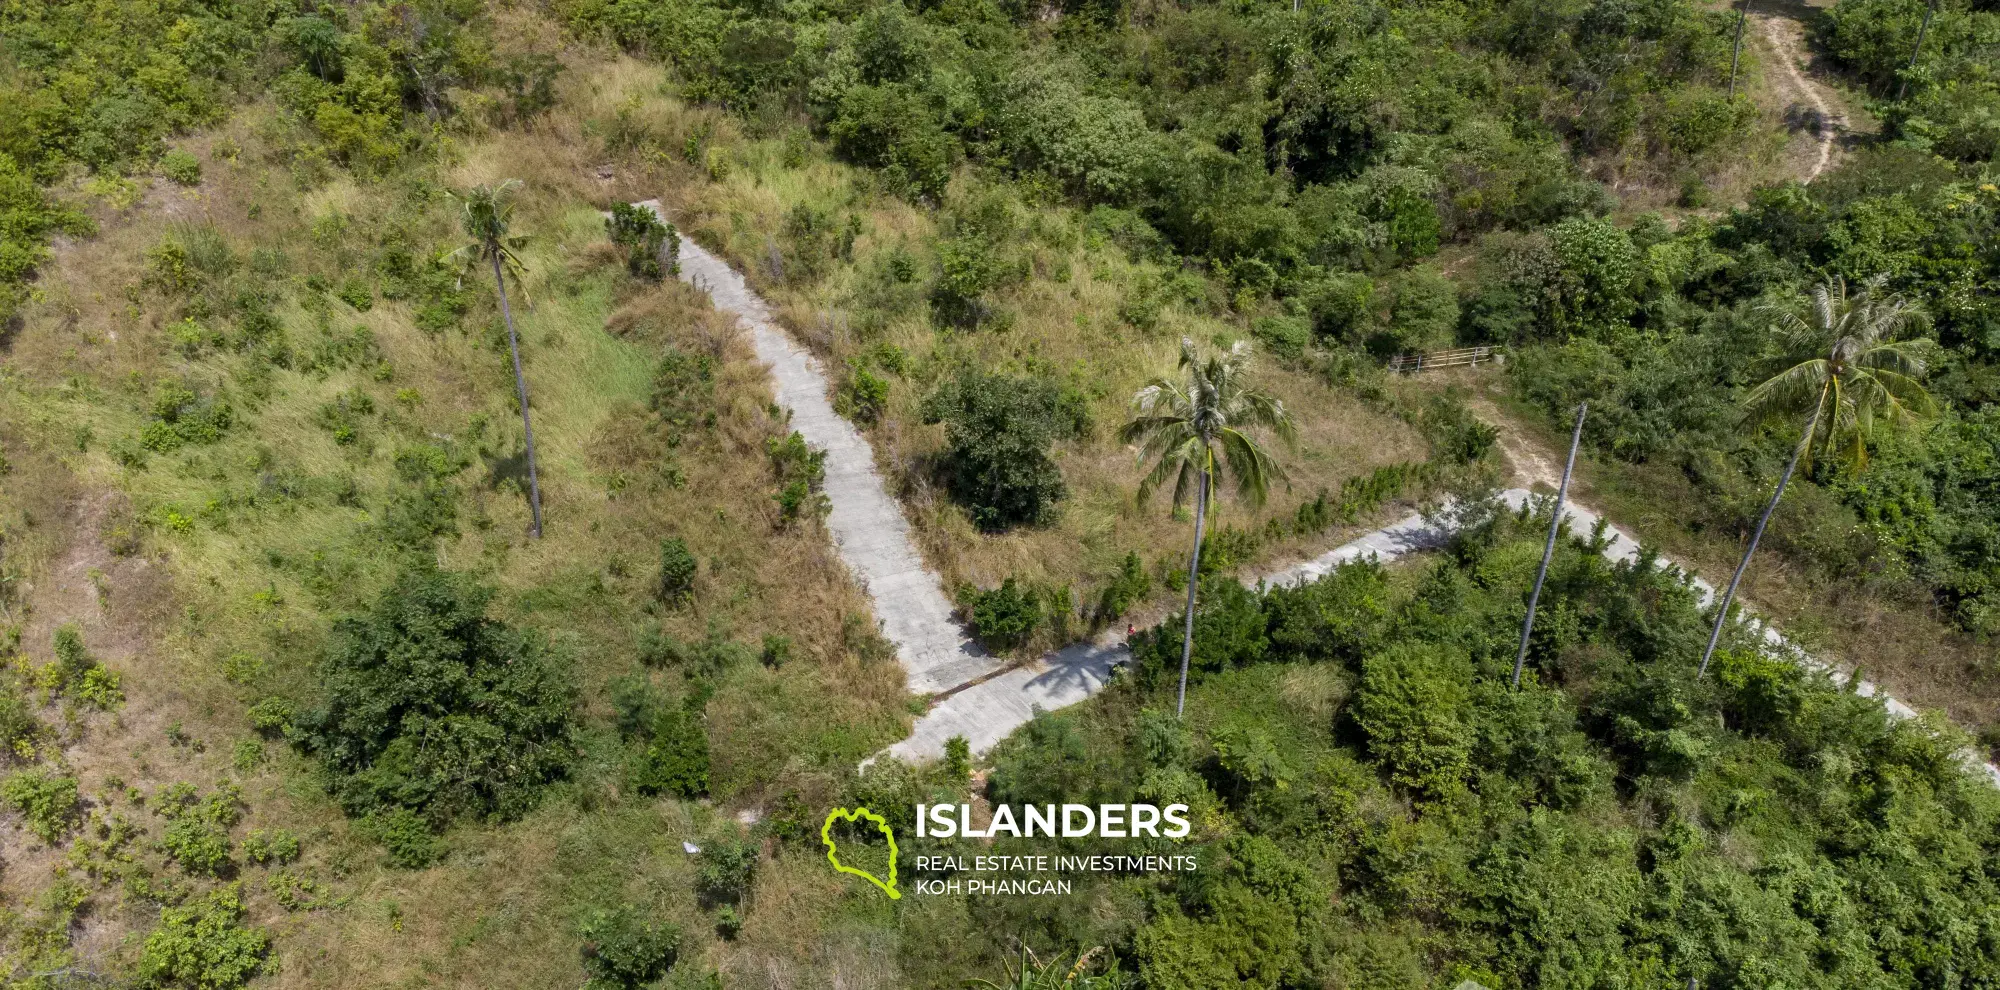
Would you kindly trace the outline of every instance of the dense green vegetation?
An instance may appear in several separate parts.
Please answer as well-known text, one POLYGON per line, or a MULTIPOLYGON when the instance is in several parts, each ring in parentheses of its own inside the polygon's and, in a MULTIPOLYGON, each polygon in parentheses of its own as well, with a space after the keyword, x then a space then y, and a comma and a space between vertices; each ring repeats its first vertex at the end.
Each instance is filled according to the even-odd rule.
MULTIPOLYGON (((1024 191, 1096 207, 1091 221, 1131 250, 1199 258, 1240 302, 1273 296, 1324 335, 1352 343, 1383 333, 1416 344, 1439 342, 1438 278, 1426 269, 1374 287, 1369 276, 1436 254, 1441 244, 1500 229, 1527 229, 1606 212, 1612 200, 1571 165, 1572 155, 1636 154, 1688 178, 1743 137, 1752 115, 1748 102, 1721 94, 1730 56, 1722 19, 1686 3, 1548 5, 1504 2, 1437 5, 1312 3, 1295 15, 1281 5, 1130 8, 1115 4, 812 4, 782 9, 720 3, 662 5, 639 0, 578 0, 565 5, 572 23, 661 57, 679 69, 689 96, 725 104, 762 127, 803 111, 849 160, 876 168, 892 189, 943 202, 953 167, 962 160, 1016 180, 1024 191), (1378 292, 1394 300, 1386 325, 1377 322, 1378 292)), ((935 298, 944 323, 978 325, 983 292, 1009 276, 989 253, 996 229, 974 223, 946 244, 935 298)))
POLYGON ((1774 543, 1803 567, 1885 585, 1916 584, 1964 629, 1983 635, 1995 630, 1992 591, 2000 566, 1989 532, 1994 513, 1978 480, 1992 460, 1996 436, 1986 425, 1993 392, 1993 322, 2000 314, 1987 286, 2000 270, 1995 244, 2000 193, 1974 170, 1894 146, 1863 152, 1812 185, 1770 188, 1715 223, 1687 223, 1678 230, 1633 227, 1625 253, 1633 262, 1624 306, 1633 313, 1632 329, 1578 336, 1526 351, 1513 374, 1521 394, 1559 417, 1587 398, 1593 405, 1585 436, 1613 458, 1679 466, 1700 496, 1685 519, 1694 526, 1737 527, 1782 465, 1799 427, 1764 434, 1741 430, 1738 403, 1750 387, 1781 368, 1789 355, 1767 306, 1802 308, 1805 283, 1821 271, 1857 282, 1878 275, 1927 314, 1928 331, 1942 344, 1930 386, 1944 408, 1936 427, 1904 436, 1871 436, 1872 470, 1850 461, 1820 462, 1811 476, 1821 491, 1806 493, 1774 523, 1774 543))
MULTIPOLYGON (((1466 977, 1497 987, 1702 986, 1936 986, 1992 980, 1993 856, 2000 796, 1958 762, 1963 736, 1935 722, 1890 722, 1881 707, 1783 659, 1728 643, 1708 681, 1692 676, 1708 629, 1689 589, 1651 561, 1612 566, 1588 538, 1564 540, 1550 572, 1523 687, 1508 690, 1516 633, 1547 519, 1500 514, 1465 534, 1437 559, 1394 571, 1357 563, 1310 585, 1260 594, 1218 579, 1198 614, 1187 721, 1171 717, 1181 644, 1177 617, 1141 636, 1131 676, 1082 710, 1042 716, 996 750, 985 796, 998 803, 1179 801, 1192 805, 1198 843, 1093 840, 1107 851, 1195 852, 1199 871, 1096 881, 1060 909, 1012 898, 970 899, 963 911, 922 914, 930 940, 982 929, 1017 932, 1033 945, 1109 946, 1148 987, 1449 986, 1466 977)), ((948 800, 954 785, 935 768, 926 776, 881 779, 854 796, 889 803, 948 800)), ((905 856, 963 847, 963 839, 907 842, 905 856)), ((993 852, 1041 850, 1046 840, 997 839, 993 852)), ((917 972, 951 973, 951 958, 917 972)))
POLYGON ((542 786, 563 776, 573 758, 575 688, 545 638, 539 632, 514 630, 485 616, 491 594, 459 576, 417 569, 397 579, 365 615, 342 619, 318 674, 323 701, 301 714, 290 730, 299 745, 325 763, 330 788, 351 815, 409 811, 441 825, 461 816, 518 817, 534 803, 542 786))

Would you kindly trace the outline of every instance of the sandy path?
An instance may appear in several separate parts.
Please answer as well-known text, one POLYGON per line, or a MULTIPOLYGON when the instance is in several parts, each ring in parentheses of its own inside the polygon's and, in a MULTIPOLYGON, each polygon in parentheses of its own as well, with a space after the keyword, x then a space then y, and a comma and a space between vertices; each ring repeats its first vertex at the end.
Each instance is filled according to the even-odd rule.
POLYGON ((1822 174, 1831 162, 1837 134, 1845 129, 1845 118, 1833 111, 1821 86, 1808 79, 1800 67, 1808 62, 1803 54, 1802 26, 1796 20, 1765 15, 1752 15, 1754 19, 1761 21, 1763 32, 1784 70, 1786 87, 1792 95, 1791 103, 1809 106, 1817 117, 1817 148, 1810 167, 1800 180, 1809 184, 1822 174))

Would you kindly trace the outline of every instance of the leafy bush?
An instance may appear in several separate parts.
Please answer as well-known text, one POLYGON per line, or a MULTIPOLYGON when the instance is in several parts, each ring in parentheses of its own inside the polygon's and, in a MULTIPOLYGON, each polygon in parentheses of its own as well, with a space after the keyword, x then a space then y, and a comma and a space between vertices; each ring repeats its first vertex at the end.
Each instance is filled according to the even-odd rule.
POLYGON ((49 734, 48 727, 42 723, 25 697, 7 679, 0 679, 0 758, 26 760, 35 757, 39 745, 49 734))
POLYGON ((200 161, 187 151, 180 149, 171 149, 164 154, 160 161, 160 170, 163 175, 183 186, 195 186, 201 182, 202 169, 200 161))
POLYGON ((584 942, 582 953, 585 967, 591 975, 589 986, 594 990, 632 990, 649 985, 665 976, 677 960, 682 938, 679 929, 669 923, 649 921, 639 909, 629 904, 615 908, 594 910, 582 923, 579 930, 584 942))
POLYGON ((1362 679, 1356 695, 1355 719, 1368 737, 1371 752, 1382 762, 1397 782, 1432 795, 1445 795, 1461 784, 1469 771, 1473 734, 1468 687, 1473 673, 1469 662, 1448 647, 1429 644, 1399 644, 1369 656, 1362 664, 1362 679))
POLYGON ((619 203, 613 205, 606 221, 607 230, 613 242, 626 249, 628 272, 636 277, 657 281, 664 276, 678 273, 679 235, 672 225, 664 222, 649 208, 619 203))
POLYGON ((297 715, 297 705, 290 699, 278 696, 273 696, 261 700, 250 707, 247 713, 251 725, 261 732, 272 735, 290 735, 297 715))
POLYGON ((692 596, 698 572, 698 561, 681 537, 670 537, 661 542, 661 563, 657 585, 657 594, 661 601, 671 604, 683 603, 692 596))
POLYGON ((231 990, 244 985, 261 970, 271 942, 266 931, 242 924, 244 913, 239 884, 232 884, 176 907, 164 908, 158 927, 146 937, 137 969, 144 986, 182 988, 189 990, 231 990))
POLYGON ((986 590, 968 587, 960 592, 961 606, 973 627, 974 633, 987 648, 999 652, 1012 650, 1026 643, 1043 622, 1043 607, 1033 594, 1018 585, 1015 578, 1009 576, 998 588, 986 590))
POLYGON ((793 431, 784 437, 767 439, 766 446, 780 489, 774 496, 780 510, 780 525, 788 525, 803 517, 815 519, 823 518, 831 508, 830 500, 823 494, 826 450, 809 446, 799 432, 793 431))
POLYGON ((715 839, 703 846, 699 859, 699 869, 696 886, 699 893, 712 901, 739 903, 752 887, 758 863, 757 845, 732 837, 715 839))
POLYGON ((53 648, 55 659, 48 686, 54 694, 68 696, 102 710, 111 710, 123 702, 123 696, 118 675, 103 666, 99 660, 88 652, 77 627, 66 623, 53 633, 53 648))
POLYGON ((958 149, 956 140, 941 127, 928 100, 913 88, 901 84, 855 86, 846 93, 827 128, 838 149, 854 161, 880 169, 890 185, 918 199, 942 201, 958 149))
POLYGON ((926 398, 922 411, 925 423, 945 423, 947 447, 942 465, 951 494, 968 509, 975 524, 988 531, 1050 521, 1067 490, 1048 449, 1056 440, 1077 436, 1084 424, 1082 402, 1044 379, 1004 377, 967 370, 926 398))
POLYGON ((432 865, 445 857, 447 847, 425 818, 408 808, 390 808, 370 813, 363 821, 363 832, 382 844, 392 865, 405 869, 421 869, 432 865))
POLYGON ((706 354, 692 354, 668 344, 656 369, 651 397, 651 408, 678 433, 696 425, 709 426, 714 423, 714 360, 706 354))
POLYGON ((192 785, 177 785, 162 792, 156 802, 155 812, 168 817, 168 824, 160 843, 167 856, 187 873, 211 876, 222 874, 230 868, 232 848, 229 832, 240 818, 240 797, 233 788, 225 788, 205 799, 198 799, 192 785))
POLYGON ((246 856, 252 861, 261 865, 286 865, 297 860, 301 852, 301 843, 297 836, 288 829, 258 830, 252 831, 243 844, 246 856))
POLYGON ((1108 623, 1125 614, 1132 606, 1145 600, 1152 593, 1152 581, 1137 553, 1129 551, 1121 565, 1119 574, 1103 589, 1092 619, 1100 625, 1108 623))
POLYGON ((514 629, 485 615, 492 592, 465 577, 418 565, 400 575, 366 612, 339 619, 318 675, 324 694, 317 706, 297 716, 292 737, 323 764, 329 788, 351 815, 406 809, 439 824, 464 814, 515 818, 534 804, 543 785, 566 774, 573 755, 576 690, 543 637, 536 631, 514 629))
POLYGON ((183 446, 214 444, 232 427, 234 417, 229 404, 219 400, 204 400, 193 390, 179 384, 163 384, 156 390, 151 409, 152 419, 140 434, 140 443, 149 450, 162 453, 174 451, 183 446))
POLYGON ((77 779, 53 767, 18 771, 0 780, 0 805, 21 814, 28 830, 52 847, 69 831, 78 813, 80 805, 77 779))
POLYGON ((700 797, 707 793, 710 767, 710 749, 700 712, 680 706, 668 706, 659 712, 651 725, 649 741, 633 763, 629 777, 631 785, 642 795, 668 794, 686 798, 700 797))
POLYGON ((1302 356, 1312 339, 1312 323, 1304 316, 1270 316, 1257 318, 1252 324, 1254 336, 1273 353, 1283 358, 1296 359, 1302 356))
POLYGON ((864 367, 855 366, 836 396, 837 411, 855 421, 864 424, 872 424, 879 418, 885 407, 889 392, 889 381, 874 374, 864 367))
MULTIPOLYGON (((1193 654, 1190 660, 1190 682, 1197 683, 1209 674, 1264 660, 1269 647, 1268 622, 1257 596, 1230 575, 1203 576, 1195 617, 1193 654)), ((1155 684, 1177 681, 1182 655, 1185 612, 1151 629, 1142 631, 1131 640, 1134 666, 1143 682, 1155 684)))
POLYGON ((1498 440, 1498 429, 1476 417, 1456 394, 1444 393, 1432 397, 1415 417, 1417 427, 1432 443, 1437 456, 1449 463, 1470 464, 1482 459, 1493 450, 1498 440))

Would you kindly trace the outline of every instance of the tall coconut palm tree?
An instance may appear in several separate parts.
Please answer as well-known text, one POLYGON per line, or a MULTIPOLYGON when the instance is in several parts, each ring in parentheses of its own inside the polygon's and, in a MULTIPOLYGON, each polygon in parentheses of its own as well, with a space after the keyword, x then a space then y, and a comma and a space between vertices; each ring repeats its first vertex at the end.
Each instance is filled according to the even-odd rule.
MULTIPOLYGON (((453 252, 451 256, 463 259, 467 271, 483 262, 490 264, 508 334, 519 405, 524 430, 531 513, 531 537, 538 539, 542 536, 542 515, 534 437, 531 424, 528 389, 523 371, 518 340, 505 285, 509 275, 520 286, 525 269, 515 252, 526 241, 526 237, 510 235, 511 205, 510 194, 520 182, 510 179, 498 187, 477 186, 455 198, 462 204, 462 226, 471 242, 453 252)), ((521 291, 525 301, 528 297, 524 286, 521 291)))
POLYGON ((1120 441, 1140 444, 1140 463, 1154 462, 1139 487, 1136 499, 1143 504, 1170 477, 1174 478, 1173 505, 1179 509, 1193 494, 1195 507, 1195 535, 1188 576, 1188 599, 1176 714, 1184 710, 1206 510, 1214 477, 1222 472, 1234 477, 1239 497, 1255 505, 1263 504, 1272 481, 1284 479, 1283 469, 1243 427, 1266 426, 1288 442, 1294 437, 1293 424, 1279 400, 1253 386, 1246 371, 1251 349, 1242 341, 1223 354, 1202 355, 1190 339, 1182 339, 1178 379, 1157 378, 1134 394, 1135 417, 1120 430, 1120 441))
POLYGON ((1779 310, 1776 330, 1796 361, 1752 390, 1745 402, 1745 423, 1754 428, 1804 416, 1806 424, 1721 601, 1697 677, 1704 676, 1734 595, 1771 516, 1797 466, 1810 465, 1816 451, 1830 453, 1855 469, 1866 468, 1866 440, 1878 422, 1892 428, 1902 428, 1935 414, 1935 403, 1919 381, 1927 366, 1928 338, 1895 339, 1901 332, 1924 322, 1920 308, 1882 290, 1884 279, 1877 276, 1852 295, 1840 277, 1814 288, 1806 317, 1789 310, 1779 310))

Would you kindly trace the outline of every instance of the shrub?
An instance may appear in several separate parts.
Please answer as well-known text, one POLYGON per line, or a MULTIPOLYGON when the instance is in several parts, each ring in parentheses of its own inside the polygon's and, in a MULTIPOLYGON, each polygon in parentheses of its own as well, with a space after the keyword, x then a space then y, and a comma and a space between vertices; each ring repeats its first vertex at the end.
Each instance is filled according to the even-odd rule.
POLYGON ((740 935, 744 922, 743 918, 734 905, 724 904, 719 907, 716 918, 716 933, 721 939, 733 941, 740 935))
POLYGON ((79 810, 78 784, 76 778, 52 767, 18 771, 0 780, 0 805, 21 814, 29 831, 52 847, 68 832, 79 810))
POLYGON ((629 904, 613 909, 594 910, 580 926, 584 964, 591 977, 589 987, 593 990, 631 990, 651 984, 665 976, 676 962, 681 941, 681 932, 673 924, 649 922, 640 910, 629 904))
POLYGON ((791 658, 793 647, 793 640, 786 635, 766 633, 762 639, 759 659, 763 666, 773 670, 780 669, 791 658))
POLYGON ((685 798, 694 798, 706 794, 709 781, 710 755, 708 739, 699 713, 680 706, 671 706, 660 712, 653 723, 650 741, 634 762, 630 776, 631 786, 644 795, 669 794, 685 798))
POLYGON ((656 369, 650 407, 678 432, 698 424, 705 426, 714 424, 714 359, 705 354, 692 354, 668 344, 656 369))
POLYGON ((297 860, 301 852, 301 843, 297 836, 288 829, 258 830, 252 831, 243 844, 246 855, 249 859, 261 865, 285 865, 297 860))
POLYGON ((942 201, 957 151, 957 141, 943 129, 925 95, 906 85, 893 84, 856 86, 847 92, 827 128, 837 147, 846 156, 860 163, 881 169, 890 185, 917 199, 942 201))
POLYGON ((1128 552, 1120 567, 1120 572, 1101 593, 1094 617, 1097 624, 1106 624, 1121 616, 1134 605, 1146 599, 1152 592, 1152 581, 1136 552, 1128 552))
POLYGON ((221 873, 230 866, 232 846, 226 826, 195 813, 186 813, 174 817, 169 823, 161 840, 161 847, 170 859, 188 873, 213 876, 221 873))
POLYGON ((943 462, 948 488, 980 528, 991 531, 1050 521, 1067 490, 1048 449, 1057 439, 1077 436, 1084 424, 1083 402, 1042 378, 1019 378, 966 371, 927 398, 922 409, 925 423, 945 423, 947 446, 943 462))
POLYGON ((878 419, 885 408, 889 392, 889 381, 872 373, 867 368, 856 366, 836 396, 838 412, 859 423, 872 424, 878 419))
POLYGON ((366 312, 373 308, 374 294, 369 282, 357 277, 350 277, 342 282, 336 296, 358 312, 366 312))
POLYGON ((1392 780, 1435 797, 1459 788, 1469 771, 1473 738, 1468 688, 1473 672, 1466 657, 1441 644, 1405 641, 1366 658, 1356 699, 1355 719, 1368 737, 1370 751, 1389 768, 1392 780))
POLYGON ((1312 323, 1304 316, 1271 316, 1258 318, 1252 323, 1253 335, 1274 354, 1284 358, 1296 359, 1302 356, 1312 337, 1312 323))
POLYGON ((681 537, 672 537, 661 541, 661 562, 658 581, 658 595, 661 601, 671 604, 682 603, 692 596, 698 571, 697 559, 681 537))
POLYGON ((98 659, 89 653, 76 626, 66 623, 53 634, 53 649, 55 660, 49 672, 49 687, 53 693, 70 697, 102 710, 109 710, 123 702, 118 675, 102 666, 98 659))
MULTIPOLYGON (((1227 574, 1203 576, 1194 625, 1194 646, 1190 660, 1191 682, 1206 674, 1263 661, 1268 651, 1267 619, 1258 595, 1227 574)), ((1147 685, 1177 681, 1182 654, 1185 612, 1150 630, 1142 631, 1132 642, 1134 666, 1147 685)))
POLYGON ((613 204, 606 222, 607 230, 613 242, 627 250, 627 271, 635 277, 658 281, 665 275, 678 273, 679 236, 674 227, 662 221, 651 209, 623 203, 613 204))
POLYGON ((832 507, 823 490, 826 450, 809 446, 800 433, 794 431, 784 437, 767 439, 766 447, 781 488, 773 497, 780 508, 780 525, 789 525, 802 517, 823 518, 832 507))
POLYGON ((739 902, 752 887, 758 863, 758 852, 755 845, 736 838, 722 838, 709 842, 701 852, 696 886, 699 893, 712 901, 739 902))
POLYGON ((232 786, 223 787, 203 800, 193 784, 181 783, 164 788, 156 797, 154 812, 168 818, 168 826, 161 841, 161 849, 187 873, 213 876, 224 872, 231 864, 231 844, 228 832, 240 818, 240 793, 232 786))
POLYGON ((297 713, 296 704, 288 698, 272 696, 253 704, 247 712, 250 723, 259 731, 271 735, 290 735, 297 713))
POLYGON ((1011 650, 1024 645, 1043 621, 1043 609, 1036 597, 1019 586, 1015 578, 1009 576, 997 589, 983 590, 969 587, 961 591, 961 603, 977 637, 988 648, 997 652, 1011 650))
POLYGON ((423 817, 408 808, 393 808, 370 814, 363 822, 365 832, 382 844, 392 865, 405 869, 423 869, 441 860, 447 852, 445 844, 423 817))
POLYGON ((1460 316, 1456 287, 1433 265, 1420 265, 1407 270, 1391 283, 1391 303, 1389 334, 1393 341, 1393 350, 1400 352, 1422 351, 1450 345, 1460 316))
POLYGON ((146 986, 188 988, 192 990, 229 990, 242 986, 260 971, 269 948, 269 936, 264 930, 243 925, 244 912, 239 885, 231 884, 181 906, 164 908, 159 926, 145 939, 138 968, 141 979, 146 986))
POLYGON ((198 159, 188 152, 179 148, 170 150, 163 155, 160 161, 160 172, 173 181, 184 186, 198 185, 202 175, 202 166, 198 159))
POLYGON ((1485 457, 1497 445, 1498 429, 1481 420, 1454 394, 1447 393, 1434 396, 1416 416, 1416 426, 1431 442, 1437 456, 1456 464, 1471 464, 1485 457))
POLYGON ((943 767, 943 777, 954 785, 962 785, 970 781, 972 769, 972 763, 968 739, 962 735, 954 735, 946 740, 943 767))
POLYGON ((220 440, 233 425, 233 414, 229 405, 221 400, 203 400, 193 389, 168 382, 156 389, 151 409, 152 419, 140 432, 140 443, 148 449, 160 453, 172 452, 183 446, 212 444, 220 440))
POLYGON ((0 759, 32 759, 38 746, 48 734, 48 728, 41 722, 28 702, 10 683, 0 679, 0 759))
POLYGON ((463 814, 515 818, 534 803, 542 786, 565 775, 573 756, 576 689, 540 632, 514 629, 484 614, 493 592, 468 578, 420 564, 400 575, 365 612, 340 619, 319 670, 324 700, 297 720, 294 735, 302 749, 320 758, 329 787, 351 815, 404 808, 441 823, 463 814))

